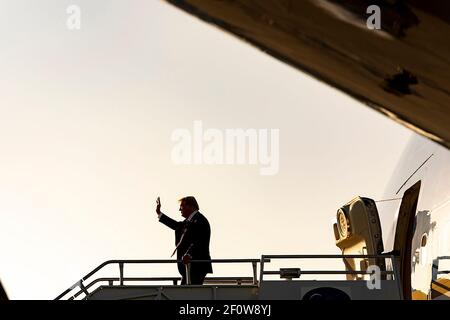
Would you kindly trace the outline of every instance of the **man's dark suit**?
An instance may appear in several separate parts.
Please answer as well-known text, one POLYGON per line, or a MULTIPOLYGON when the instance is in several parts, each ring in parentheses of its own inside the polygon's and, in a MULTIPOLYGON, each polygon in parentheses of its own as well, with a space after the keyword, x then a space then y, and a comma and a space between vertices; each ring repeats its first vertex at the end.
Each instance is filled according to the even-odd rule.
MULTIPOLYGON (((182 258, 185 254, 189 254, 192 258, 192 260, 209 260, 211 259, 209 251, 210 235, 210 226, 208 220, 200 212, 196 212, 190 221, 186 220, 178 222, 163 214, 162 213, 159 221, 175 231, 175 245, 177 245, 182 237, 183 238, 177 249, 177 260, 182 260, 182 258)), ((202 284, 207 273, 212 273, 212 267, 210 262, 206 263, 194 263, 191 263, 190 276, 191 274, 191 284, 202 284)), ((178 269, 183 278, 181 285, 186 283, 185 267, 182 263, 178 263, 178 269)))

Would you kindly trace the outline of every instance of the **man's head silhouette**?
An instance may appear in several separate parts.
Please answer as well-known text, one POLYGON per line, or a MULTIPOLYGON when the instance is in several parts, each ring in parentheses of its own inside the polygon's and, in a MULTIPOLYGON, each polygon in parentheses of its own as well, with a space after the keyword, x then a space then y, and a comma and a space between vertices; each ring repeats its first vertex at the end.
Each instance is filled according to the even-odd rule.
POLYGON ((181 214, 184 218, 188 218, 193 212, 199 210, 199 206, 194 196, 188 196, 183 198, 179 199, 180 205, 179 212, 180 210, 181 214))

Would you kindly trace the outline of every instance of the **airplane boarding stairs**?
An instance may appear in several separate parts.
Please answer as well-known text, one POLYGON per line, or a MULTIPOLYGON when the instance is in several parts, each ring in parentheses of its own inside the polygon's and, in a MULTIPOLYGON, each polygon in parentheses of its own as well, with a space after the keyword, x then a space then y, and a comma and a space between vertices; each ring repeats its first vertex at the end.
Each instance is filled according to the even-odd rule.
MULTIPOLYGON (((337 300, 391 300, 402 299, 402 290, 396 263, 396 257, 392 255, 262 255, 260 259, 211 259, 212 264, 252 264, 252 277, 206 277, 204 285, 190 285, 189 275, 187 281, 188 285, 178 285, 181 279, 177 277, 124 277, 124 270, 126 265, 146 264, 175 264, 177 260, 110 260, 103 263, 58 296, 56 300, 64 299, 73 300, 196 300, 337 300), (305 270, 298 267, 294 268, 280 268, 276 270, 268 270, 267 266, 274 260, 296 260, 345 259, 348 258, 357 258, 365 261, 373 267, 377 262, 381 265, 373 269, 357 270, 305 270), (107 277, 93 278, 95 274, 108 265, 117 265, 119 270, 119 277, 107 277), (301 279, 313 275, 321 278, 331 275, 352 276, 356 280, 319 280, 301 279), (279 279, 268 279, 279 275, 279 279)), ((206 262, 203 260, 192 260, 191 263, 206 262)), ((187 275, 190 267, 189 263, 186 267, 187 275)))

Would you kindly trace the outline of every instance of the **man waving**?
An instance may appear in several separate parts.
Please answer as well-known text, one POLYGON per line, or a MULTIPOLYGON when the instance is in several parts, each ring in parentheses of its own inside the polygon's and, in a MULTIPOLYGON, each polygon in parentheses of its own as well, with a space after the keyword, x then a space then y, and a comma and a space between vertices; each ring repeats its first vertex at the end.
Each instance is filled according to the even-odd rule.
MULTIPOLYGON (((196 200, 193 196, 188 196, 179 200, 180 204, 180 209, 181 215, 186 219, 183 221, 176 221, 161 212, 161 206, 160 199, 158 196, 156 210, 159 221, 175 231, 175 249, 172 254, 177 253, 177 260, 187 263, 191 260, 211 260, 209 250, 210 236, 211 232, 209 223, 205 216, 199 212, 199 206, 196 200)), ((212 267, 210 262, 205 262, 195 263, 191 263, 190 274, 191 284, 199 285, 203 284, 205 277, 207 273, 212 273, 212 267)), ((184 264, 179 261, 178 269, 182 277, 182 285, 186 285, 186 272, 184 264)))

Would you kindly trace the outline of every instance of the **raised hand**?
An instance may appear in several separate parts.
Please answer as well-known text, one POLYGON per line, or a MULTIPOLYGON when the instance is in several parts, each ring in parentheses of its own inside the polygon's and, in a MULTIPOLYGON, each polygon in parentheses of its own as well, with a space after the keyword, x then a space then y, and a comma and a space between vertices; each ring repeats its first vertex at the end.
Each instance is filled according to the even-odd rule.
POLYGON ((161 209, 161 205, 160 198, 159 195, 156 201, 156 205, 157 203, 156 208, 156 212, 158 215, 161 214, 160 207, 161 209))

